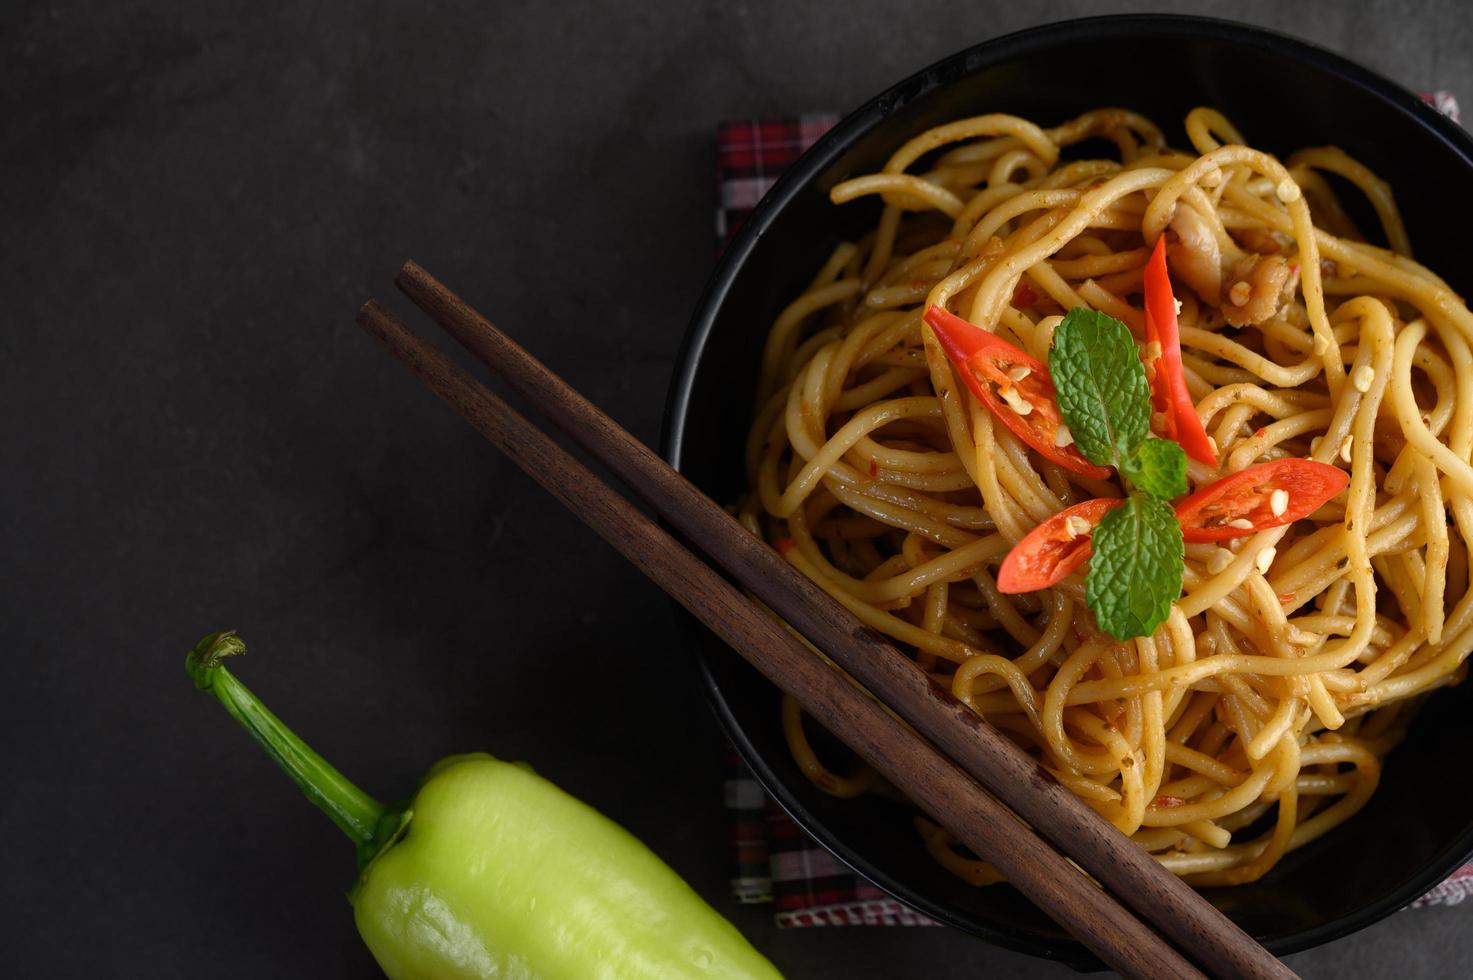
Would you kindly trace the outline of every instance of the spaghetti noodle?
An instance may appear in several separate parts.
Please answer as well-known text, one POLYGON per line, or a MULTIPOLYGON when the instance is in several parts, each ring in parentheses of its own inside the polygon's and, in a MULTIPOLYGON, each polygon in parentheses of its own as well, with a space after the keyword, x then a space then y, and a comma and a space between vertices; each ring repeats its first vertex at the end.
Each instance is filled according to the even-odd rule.
MULTIPOLYGON (((1319 837, 1363 807, 1422 694, 1462 679, 1473 642, 1473 603, 1467 592, 1473 511, 1473 314, 1444 281, 1414 261, 1389 186, 1338 149, 1318 147, 1280 161, 1251 147, 1220 113, 1199 107, 1184 122, 1193 153, 1170 150, 1153 122, 1125 109, 1096 110, 1050 130, 1011 115, 984 115, 933 128, 901 146, 878 173, 843 181, 830 194, 836 204, 877 196, 884 206, 874 231, 833 251, 806 291, 778 317, 767 339, 746 460, 751 489, 740 517, 838 601, 912 654, 917 665, 1039 758, 1062 782, 1173 871, 1202 886, 1255 881, 1287 852, 1319 837), (1140 337, 1142 278, 1151 248, 1164 233, 1176 292, 1187 389, 1216 451, 1217 468, 1192 460, 1187 475, 1196 487, 1263 461, 1299 456, 1346 468, 1349 487, 1306 519, 1227 542, 1187 544, 1184 590, 1155 634, 1120 643, 1093 626, 1080 570, 1045 591, 1005 596, 994 576, 1009 548, 1048 516, 1088 498, 1122 495, 1118 481, 1077 475, 1032 452, 962 387, 921 314, 937 304, 1044 360, 1063 312, 1086 306, 1120 319, 1140 337), (1365 243, 1325 175, 1353 185, 1369 199, 1389 249, 1365 243), (1082 159, 1068 148, 1101 138, 1115 145, 1110 159, 1082 159)), ((795 704, 782 713, 796 761, 824 791, 847 797, 883 788, 869 771, 838 773, 817 756, 795 704)), ((982 885, 998 876, 923 818, 917 820, 926 847, 955 874, 982 885)))

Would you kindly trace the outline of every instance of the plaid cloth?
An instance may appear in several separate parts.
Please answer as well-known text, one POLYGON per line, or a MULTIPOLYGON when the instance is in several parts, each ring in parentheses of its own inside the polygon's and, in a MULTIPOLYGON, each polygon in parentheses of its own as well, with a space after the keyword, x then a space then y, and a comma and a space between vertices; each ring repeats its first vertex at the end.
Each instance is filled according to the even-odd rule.
MULTIPOLYGON (((939 924, 891 897, 862 878, 814 841, 771 799, 734 749, 728 749, 725 759, 725 801, 729 816, 733 895, 741 904, 773 903, 778 927, 881 925, 927 926, 939 924)), ((726 121, 717 129, 718 169, 717 241, 724 246, 782 172, 837 122, 837 115, 818 114, 726 121)), ((1411 907, 1456 904, 1473 895, 1473 863, 1462 867, 1411 907)), ((1454 121, 1459 121, 1459 104, 1449 92, 1423 93, 1423 98, 1454 121)))
POLYGON ((740 227, 743 221, 784 170, 837 122, 838 116, 821 114, 782 118, 769 118, 730 121, 719 124, 717 132, 718 160, 718 206, 716 214, 716 240, 724 246, 740 227))
POLYGON ((773 903, 776 923, 780 928, 834 925, 937 925, 934 921, 894 899, 856 874, 799 828, 764 789, 733 748, 728 748, 725 755, 725 800, 730 820, 733 896, 743 904, 773 903))

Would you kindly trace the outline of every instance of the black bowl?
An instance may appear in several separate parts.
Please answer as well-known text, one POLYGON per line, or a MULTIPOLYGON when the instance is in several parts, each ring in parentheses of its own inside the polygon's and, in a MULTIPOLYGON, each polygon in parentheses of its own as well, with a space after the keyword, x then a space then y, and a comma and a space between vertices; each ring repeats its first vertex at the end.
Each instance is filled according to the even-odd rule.
MULTIPOLYGON (((1093 107, 1113 105, 1139 110, 1166 127, 1172 145, 1188 145, 1179 125, 1189 108, 1206 104, 1222 110, 1255 146, 1283 155, 1305 146, 1337 144, 1392 183, 1418 257, 1467 295, 1473 243, 1462 223, 1449 221, 1449 196, 1473 185, 1473 139, 1400 86, 1328 51, 1275 33, 1217 20, 1162 16, 1125 16, 1073 21, 1015 33, 968 49, 904 80, 852 113, 795 164, 766 196, 722 258, 693 316, 668 401, 664 449, 668 460, 718 501, 734 501, 745 489, 741 458, 763 340, 775 316, 804 286, 837 243, 873 225, 877 206, 831 206, 826 191, 844 178, 875 170, 907 137, 946 120, 991 111, 1010 112, 1050 126, 1093 107)), ((1473 849, 1473 777, 1465 768, 1473 753, 1473 728, 1464 721, 1469 702, 1466 687, 1436 694, 1387 765, 1381 787, 1363 812, 1322 839, 1290 855, 1262 881, 1233 889, 1208 889, 1208 898, 1279 955, 1344 936, 1406 905, 1458 866, 1473 849)), ((924 852, 903 807, 880 799, 836 800, 816 790, 793 764, 780 732, 777 692, 757 672, 687 618, 714 708, 735 744, 770 792, 808 832, 876 885, 928 915, 1004 946, 1086 967, 1096 964, 1086 951, 1010 887, 968 887, 942 869, 924 852)))

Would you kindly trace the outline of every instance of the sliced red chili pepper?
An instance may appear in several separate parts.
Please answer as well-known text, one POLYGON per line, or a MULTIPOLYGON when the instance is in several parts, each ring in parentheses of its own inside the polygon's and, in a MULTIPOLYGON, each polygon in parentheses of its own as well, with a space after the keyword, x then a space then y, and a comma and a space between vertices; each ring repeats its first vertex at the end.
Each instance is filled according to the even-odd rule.
POLYGON ((1070 507, 1054 515, 1033 529, 1012 548, 1002 562, 996 581, 1000 592, 1010 594, 1034 591, 1052 586, 1084 563, 1092 553, 1091 534, 1105 513, 1125 502, 1117 498, 1096 498, 1070 507))
POLYGON ((1216 454, 1198 416, 1186 384, 1180 344, 1175 298, 1168 276, 1164 234, 1159 237, 1144 274, 1146 339, 1159 345, 1160 353, 1154 362, 1154 373, 1151 379, 1153 407, 1164 417, 1164 436, 1180 443, 1188 456, 1210 466, 1217 466, 1216 454))
POLYGON ((1050 374, 1043 363, 992 334, 939 307, 931 305, 925 313, 925 321, 933 328, 939 343, 970 390, 1012 433, 1043 457, 1072 472, 1097 479, 1108 478, 1110 469, 1092 464, 1071 442, 1064 446, 1057 445, 1057 435, 1063 424, 1050 374), (1027 403, 1027 414, 1021 414, 1007 403, 1010 397, 1017 404, 1027 403))
POLYGON ((1184 540, 1191 542, 1219 541, 1249 535, 1259 531, 1292 523, 1310 514, 1341 491, 1350 479, 1345 471, 1330 465, 1302 458, 1285 458, 1256 465, 1203 487, 1177 504, 1175 510, 1183 528, 1184 540))

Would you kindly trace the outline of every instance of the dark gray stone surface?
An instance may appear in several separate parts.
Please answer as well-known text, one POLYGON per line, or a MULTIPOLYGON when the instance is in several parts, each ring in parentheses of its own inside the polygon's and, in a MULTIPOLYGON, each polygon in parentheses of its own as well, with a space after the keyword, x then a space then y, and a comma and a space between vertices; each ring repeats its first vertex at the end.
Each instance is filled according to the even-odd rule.
MULTIPOLYGON (((182 674, 181 654, 203 631, 238 626, 255 650, 239 672, 308 738, 374 793, 395 796, 440 754, 479 747, 526 760, 645 839, 795 977, 1050 976, 1066 972, 944 930, 774 931, 765 913, 724 902, 725 844, 715 759, 720 740, 675 640, 665 599, 413 383, 354 327, 351 314, 411 255, 464 292, 639 436, 653 441, 682 324, 712 263, 712 127, 723 116, 848 108, 906 73, 965 44, 1033 23, 1140 4, 856 1, 824 8, 761 2, 250 4, 205 0, 196 3, 6 4, 0 15, 4 330, 0 330, 0 687, 4 692, 4 955, 14 976, 373 976, 342 896, 353 866, 350 849, 182 674)), ((1470 16, 1457 1, 1366 3, 1194 3, 1193 10, 1257 22, 1316 39, 1418 88, 1443 86, 1473 98, 1470 16)), ((1305 976, 1456 976, 1473 957, 1472 911, 1410 912, 1292 962, 1305 976)))

